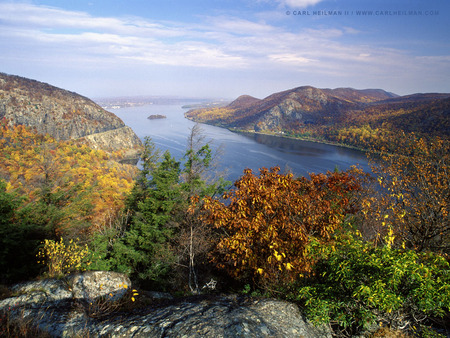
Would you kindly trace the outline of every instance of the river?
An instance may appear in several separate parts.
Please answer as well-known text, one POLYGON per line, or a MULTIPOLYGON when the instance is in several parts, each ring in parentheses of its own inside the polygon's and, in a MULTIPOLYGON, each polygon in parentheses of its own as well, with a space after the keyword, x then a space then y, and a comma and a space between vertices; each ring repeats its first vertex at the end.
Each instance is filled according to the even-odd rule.
MULTIPOLYGON (((249 168, 255 171, 262 167, 270 168, 276 166, 280 166, 282 171, 289 170, 298 176, 304 176, 311 172, 315 173, 333 171, 336 167, 341 170, 345 170, 354 165, 358 165, 366 171, 370 171, 367 159, 363 152, 352 149, 313 142, 297 140, 273 136, 252 134, 240 134, 232 132, 227 129, 201 124, 205 141, 209 142, 214 150, 221 148, 221 155, 219 159, 219 169, 226 171, 226 179, 233 181, 241 176, 245 168, 249 168)), ((149 135, 157 147, 162 151, 168 150, 176 159, 181 159, 186 149, 187 139, 191 129, 196 123, 184 118, 184 109, 179 105, 146 105, 137 107, 129 107, 111 110, 115 114, 123 120, 125 124, 132 128, 141 139, 149 135), (150 120, 146 117, 157 114, 164 115, 168 118, 150 120)))

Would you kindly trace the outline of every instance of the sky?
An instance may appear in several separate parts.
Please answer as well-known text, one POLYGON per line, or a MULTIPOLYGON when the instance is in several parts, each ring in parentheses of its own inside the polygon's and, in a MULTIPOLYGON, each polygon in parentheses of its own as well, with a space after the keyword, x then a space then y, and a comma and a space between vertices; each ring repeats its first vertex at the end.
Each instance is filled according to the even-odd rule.
POLYGON ((0 0, 0 72, 31 78, 93 98, 152 95, 219 98, 233 99, 244 94, 262 98, 276 92, 306 85, 322 88, 350 87, 358 89, 379 88, 401 95, 423 92, 450 92, 450 0, 442 0, 188 0, 30 0, 16 1, 0 0))

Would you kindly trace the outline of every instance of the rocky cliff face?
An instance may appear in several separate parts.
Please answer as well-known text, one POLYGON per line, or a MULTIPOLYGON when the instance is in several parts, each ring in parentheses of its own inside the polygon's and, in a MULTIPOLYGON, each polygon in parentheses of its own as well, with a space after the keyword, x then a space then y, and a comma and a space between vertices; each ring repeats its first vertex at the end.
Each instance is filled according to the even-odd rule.
POLYGON ((11 124, 19 124, 35 128, 37 132, 44 134, 47 133, 59 140, 82 139, 88 139, 91 146, 108 151, 123 149, 129 158, 137 157, 141 150, 142 144, 138 137, 126 126, 120 118, 105 110, 89 99, 80 95, 40 82, 16 76, 0 73, 0 119, 5 118, 11 124))
POLYGON ((275 94, 265 99, 268 103, 268 109, 264 109, 258 114, 258 118, 253 122, 255 131, 264 130, 275 130, 278 128, 283 128, 295 122, 306 123, 304 122, 316 123, 324 119, 325 116, 332 114, 334 115, 339 114, 346 108, 354 102, 348 102, 340 97, 331 95, 324 90, 308 86, 297 88, 293 90, 275 94))
POLYGON ((87 135, 81 138, 83 140, 93 149, 101 149, 109 151, 123 151, 124 161, 135 161, 139 156, 141 149, 141 141, 130 127, 126 126, 98 133, 87 135))

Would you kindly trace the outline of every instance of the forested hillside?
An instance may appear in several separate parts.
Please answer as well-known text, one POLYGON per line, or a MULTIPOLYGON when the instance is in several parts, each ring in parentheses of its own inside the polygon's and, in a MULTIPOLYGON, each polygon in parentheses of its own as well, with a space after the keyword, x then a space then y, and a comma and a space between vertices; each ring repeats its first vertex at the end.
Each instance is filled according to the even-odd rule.
POLYGON ((328 89, 319 89, 312 87, 301 87, 273 94, 262 100, 242 96, 227 106, 220 108, 191 110, 184 115, 188 118, 203 123, 208 123, 243 131, 270 133, 306 139, 319 140, 366 149, 385 149, 391 151, 398 151, 396 143, 404 137, 404 133, 414 132, 423 137, 440 137, 446 139, 450 138, 450 94, 418 94, 399 97, 381 90, 356 90, 348 88, 328 89))

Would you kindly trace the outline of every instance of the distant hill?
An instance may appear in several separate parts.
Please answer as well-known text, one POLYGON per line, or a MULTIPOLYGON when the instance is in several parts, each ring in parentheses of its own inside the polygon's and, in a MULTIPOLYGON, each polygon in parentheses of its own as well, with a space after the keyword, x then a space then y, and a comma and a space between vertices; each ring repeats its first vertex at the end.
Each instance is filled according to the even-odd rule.
POLYGON ((412 132, 429 137, 450 138, 450 94, 430 93, 401 96, 379 89, 358 90, 350 88, 322 89, 309 86, 303 86, 273 94, 263 99, 259 99, 246 95, 241 96, 225 107, 217 108, 194 109, 185 113, 186 118, 196 121, 243 131, 279 134, 309 139, 321 140, 363 148, 378 147, 385 147, 403 132, 412 132))
POLYGON ((142 143, 133 131, 124 124, 122 120, 115 115, 105 110, 91 100, 78 94, 37 81, 17 76, 0 73, 0 119, 6 119, 9 124, 19 124, 34 128, 40 134, 49 134, 58 140, 81 139, 92 147, 110 151, 121 150, 125 151, 125 158, 131 159, 137 157, 142 147, 142 143))
POLYGON ((239 109, 243 109, 250 106, 258 104, 261 100, 248 95, 242 95, 228 105, 228 108, 239 109))
POLYGON ((213 110, 204 109, 198 110, 192 110, 186 113, 186 117, 199 122, 210 122, 225 126, 258 131, 281 129, 293 123, 327 123, 340 118, 346 111, 360 107, 360 105, 396 97, 396 95, 385 91, 372 89, 364 90, 357 90, 349 88, 325 89, 320 89, 309 86, 304 86, 273 94, 261 100, 248 96, 241 96, 223 109, 213 110))

